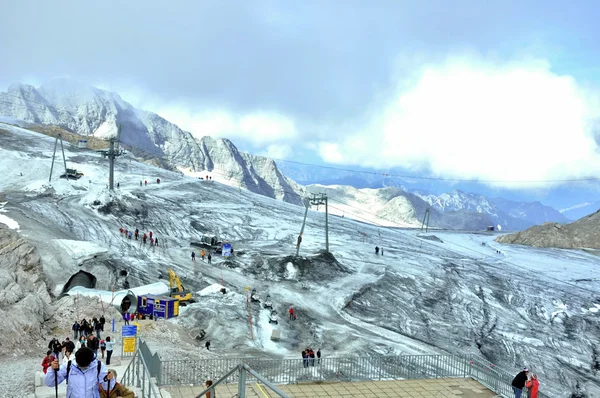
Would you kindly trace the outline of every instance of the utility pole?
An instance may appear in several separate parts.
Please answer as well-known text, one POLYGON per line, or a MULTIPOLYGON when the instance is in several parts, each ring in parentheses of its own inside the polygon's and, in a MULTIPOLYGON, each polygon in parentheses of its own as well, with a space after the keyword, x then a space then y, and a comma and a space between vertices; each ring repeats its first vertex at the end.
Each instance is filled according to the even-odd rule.
POLYGON ((50 173, 49 178, 49 182, 51 182, 52 175, 53 171, 53 167, 55 159, 56 152, 58 141, 60 140, 62 154, 63 156, 63 160, 65 171, 65 177, 68 181, 68 174, 66 164, 66 160, 64 152, 63 140, 62 139, 61 134, 58 134, 55 140, 55 144, 53 154, 50 173))

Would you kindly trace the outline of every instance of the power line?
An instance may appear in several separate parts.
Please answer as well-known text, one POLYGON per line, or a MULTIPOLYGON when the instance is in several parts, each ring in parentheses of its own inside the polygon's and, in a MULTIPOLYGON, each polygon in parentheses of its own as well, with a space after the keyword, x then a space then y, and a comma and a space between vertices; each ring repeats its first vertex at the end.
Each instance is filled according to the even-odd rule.
POLYGON ((423 176, 409 175, 389 173, 351 169, 339 167, 314 164, 290 160, 275 158, 267 158, 264 156, 250 153, 251 155, 281 162, 309 166, 319 168, 349 172, 359 174, 374 175, 407 179, 429 180, 438 181, 461 182, 484 183, 546 183, 575 182, 599 181, 600 177, 589 177, 562 179, 536 180, 496 180, 474 179, 468 179, 441 177, 423 176))
MULTIPOLYGON (((576 182, 583 182, 600 181, 600 177, 588 177, 559 179, 537 180, 503 180, 469 179, 444 177, 424 176, 388 173, 377 171, 369 171, 315 164, 297 161, 278 158, 268 158, 261 155, 249 153, 251 155, 280 162, 302 165, 318 168, 348 172, 358 174, 372 175, 405 179, 457 182, 482 183, 494 183, 498 184, 502 183, 521 184, 546 184, 576 182)), ((44 106, 45 108, 70 115, 81 122, 83 121, 81 116, 68 111, 64 109, 60 109, 42 102, 9 93, 0 93, 0 95, 10 96, 25 101, 44 106)), ((12 105, 22 106, 29 109, 27 105, 14 103, 0 100, 1 103, 12 105)), ((149 129, 144 130, 128 127, 128 131, 136 131, 144 133, 149 133, 149 129)), ((131 144, 124 144, 142 150, 143 149, 131 144)), ((47 109, 36 109, 41 112, 47 109)), ((144 150, 147 153, 152 153, 148 150, 144 150)), ((153 154, 156 157, 163 155, 153 154)))

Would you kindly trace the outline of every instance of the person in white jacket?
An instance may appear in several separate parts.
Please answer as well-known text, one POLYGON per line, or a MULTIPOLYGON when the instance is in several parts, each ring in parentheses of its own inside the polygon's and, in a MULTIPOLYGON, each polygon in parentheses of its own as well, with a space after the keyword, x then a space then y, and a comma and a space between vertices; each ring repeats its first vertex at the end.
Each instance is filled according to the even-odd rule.
POLYGON ((65 351, 64 354, 63 358, 61 362, 61 365, 67 365, 69 361, 75 362, 75 354, 74 354, 69 351, 65 351))
POLYGON ((104 379, 107 375, 108 370, 105 364, 96 359, 92 350, 84 346, 76 352, 75 358, 70 367, 67 365, 59 366, 59 361, 54 361, 48 370, 45 377, 45 383, 47 387, 52 387, 63 382, 68 378, 66 398, 100 398, 98 386, 104 379))

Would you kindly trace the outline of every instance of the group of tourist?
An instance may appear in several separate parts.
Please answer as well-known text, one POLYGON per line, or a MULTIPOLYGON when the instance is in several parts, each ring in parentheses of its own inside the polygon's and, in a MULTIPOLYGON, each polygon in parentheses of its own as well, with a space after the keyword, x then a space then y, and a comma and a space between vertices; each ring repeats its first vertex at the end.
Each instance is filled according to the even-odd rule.
POLYGON ((315 366, 315 355, 317 359, 317 363, 321 364, 320 363, 321 355, 320 347, 316 352, 316 356, 313 349, 309 347, 306 348, 306 349, 302 351, 303 365, 303 367, 315 366))
POLYGON ((121 227, 119 230, 120 234, 126 238, 126 239, 130 239, 135 238, 135 240, 139 240, 141 237, 141 242, 145 245, 149 240, 150 246, 158 246, 159 242, 158 237, 151 231, 147 233, 140 234, 138 227, 133 231, 126 228, 121 227))
POLYGON ((106 320, 103 314, 98 318, 94 317, 94 318, 87 320, 84 317, 80 322, 76 321, 72 324, 73 338, 76 341, 82 337, 87 337, 95 333, 97 338, 100 339, 101 337, 101 333, 104 329, 106 320))

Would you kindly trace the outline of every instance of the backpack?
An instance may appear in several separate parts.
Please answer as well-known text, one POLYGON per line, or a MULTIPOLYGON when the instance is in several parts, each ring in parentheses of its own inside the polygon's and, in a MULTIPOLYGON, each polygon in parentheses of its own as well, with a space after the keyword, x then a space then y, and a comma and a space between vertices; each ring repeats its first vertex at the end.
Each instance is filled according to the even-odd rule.
MULTIPOLYGON (((66 384, 68 384, 68 380, 71 366, 71 360, 69 360, 67 364, 65 382, 66 380, 66 384)), ((99 360, 97 360, 97 379, 99 376, 99 374, 101 370, 101 361, 99 360)))

